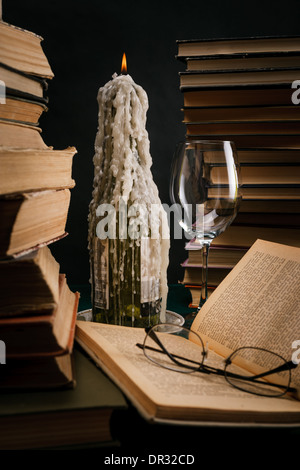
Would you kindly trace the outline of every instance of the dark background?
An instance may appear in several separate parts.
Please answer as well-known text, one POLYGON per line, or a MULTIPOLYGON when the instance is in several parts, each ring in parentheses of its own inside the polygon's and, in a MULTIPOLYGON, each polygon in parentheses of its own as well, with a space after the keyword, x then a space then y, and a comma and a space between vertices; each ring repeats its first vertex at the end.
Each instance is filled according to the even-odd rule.
MULTIPOLYGON (((48 83, 49 111, 39 120, 45 143, 57 149, 75 146, 78 152, 74 158, 73 171, 76 186, 72 191, 71 203, 67 225, 68 237, 52 245, 52 251, 71 284, 83 284, 89 281, 89 266, 87 246, 87 224, 88 208, 92 191, 94 142, 97 130, 97 120, 98 106, 96 98, 99 87, 111 79, 112 74, 120 72, 123 51, 127 54, 128 72, 147 92, 149 100, 147 123, 153 161, 152 172, 163 203, 169 203, 168 187, 170 167, 175 144, 185 136, 181 110, 183 98, 179 88, 179 71, 184 70, 185 65, 177 60, 177 39, 188 39, 255 36, 300 35, 299 0, 272 1, 214 0, 159 1, 145 2, 141 1, 65 0, 3 0, 3 20, 41 35, 44 39, 42 46, 56 77, 48 83)), ((168 276, 170 283, 176 283, 182 276, 181 262, 185 259, 184 240, 172 240, 168 276)))

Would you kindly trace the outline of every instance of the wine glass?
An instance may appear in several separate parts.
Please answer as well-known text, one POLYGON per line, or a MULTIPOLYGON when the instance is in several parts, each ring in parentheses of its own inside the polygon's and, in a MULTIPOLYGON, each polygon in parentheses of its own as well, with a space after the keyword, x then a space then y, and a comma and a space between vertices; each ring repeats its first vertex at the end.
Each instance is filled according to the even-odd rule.
POLYGON ((239 177, 240 168, 234 143, 229 141, 217 141, 187 140, 177 145, 172 164, 170 187, 170 197, 177 213, 179 223, 186 233, 187 237, 193 240, 193 245, 202 249, 202 266, 201 295, 199 305, 195 316, 207 299, 207 280, 209 247, 214 238, 224 231, 233 221, 238 211, 241 200, 239 177))

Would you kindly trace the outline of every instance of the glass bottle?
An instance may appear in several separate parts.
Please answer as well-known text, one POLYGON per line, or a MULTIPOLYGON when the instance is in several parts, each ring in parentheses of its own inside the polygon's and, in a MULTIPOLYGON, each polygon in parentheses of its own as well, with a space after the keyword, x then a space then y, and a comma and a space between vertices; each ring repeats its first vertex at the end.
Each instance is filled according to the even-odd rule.
POLYGON ((166 274, 168 262, 169 240, 169 230, 166 215, 161 203, 150 169, 152 162, 149 150, 149 141, 145 126, 148 104, 147 95, 141 87, 135 84, 129 75, 114 76, 98 93, 99 113, 99 126, 95 142, 93 199, 90 204, 89 221, 89 242, 93 321, 140 327, 152 326, 164 320, 167 290, 166 274))

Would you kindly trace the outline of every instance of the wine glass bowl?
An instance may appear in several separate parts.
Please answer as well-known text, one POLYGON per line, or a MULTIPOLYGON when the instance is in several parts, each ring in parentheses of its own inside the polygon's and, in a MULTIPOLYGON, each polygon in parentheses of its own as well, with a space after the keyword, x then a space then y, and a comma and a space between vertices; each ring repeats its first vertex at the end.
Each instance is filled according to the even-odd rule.
POLYGON ((212 240, 225 230, 232 222, 236 216, 241 202, 240 179, 240 168, 234 143, 227 141, 213 141, 187 140, 177 145, 172 164, 170 186, 170 198, 177 212, 178 222, 190 239, 194 239, 194 244, 199 244, 199 249, 203 249, 203 267, 201 284, 202 288, 201 299, 199 307, 207 300, 207 264, 208 250, 212 240))

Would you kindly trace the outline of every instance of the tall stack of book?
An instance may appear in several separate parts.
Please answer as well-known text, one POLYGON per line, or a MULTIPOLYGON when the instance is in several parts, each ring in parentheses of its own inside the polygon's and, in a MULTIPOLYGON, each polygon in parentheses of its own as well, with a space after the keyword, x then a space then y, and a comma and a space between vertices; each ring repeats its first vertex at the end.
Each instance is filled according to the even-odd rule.
POLYGON ((56 387, 74 384, 72 352, 79 295, 69 289, 65 275, 60 273, 60 266, 51 253, 49 245, 65 236, 65 228, 70 200, 70 190, 76 184, 72 178, 72 162, 76 149, 72 147, 59 151, 47 146, 42 137, 38 122, 42 113, 47 110, 47 82, 54 76, 41 46, 41 37, 33 33, 0 21, 0 99, 0 306, 0 364, 7 364, 1 368, 0 389, 10 389, 56 387))
MULTIPOLYGON (((182 60, 187 68, 179 74, 180 88, 183 95, 183 118, 188 139, 229 140, 235 142, 241 167, 241 178, 243 198, 239 213, 232 225, 212 242, 209 260, 209 288, 214 289, 256 239, 260 238, 300 247, 300 60, 300 37, 256 37, 237 39, 190 40, 178 40, 178 60, 182 60)), ((184 283, 190 286, 195 304, 198 299, 201 260, 191 241, 187 246, 189 256, 183 265, 185 269, 184 283)))

